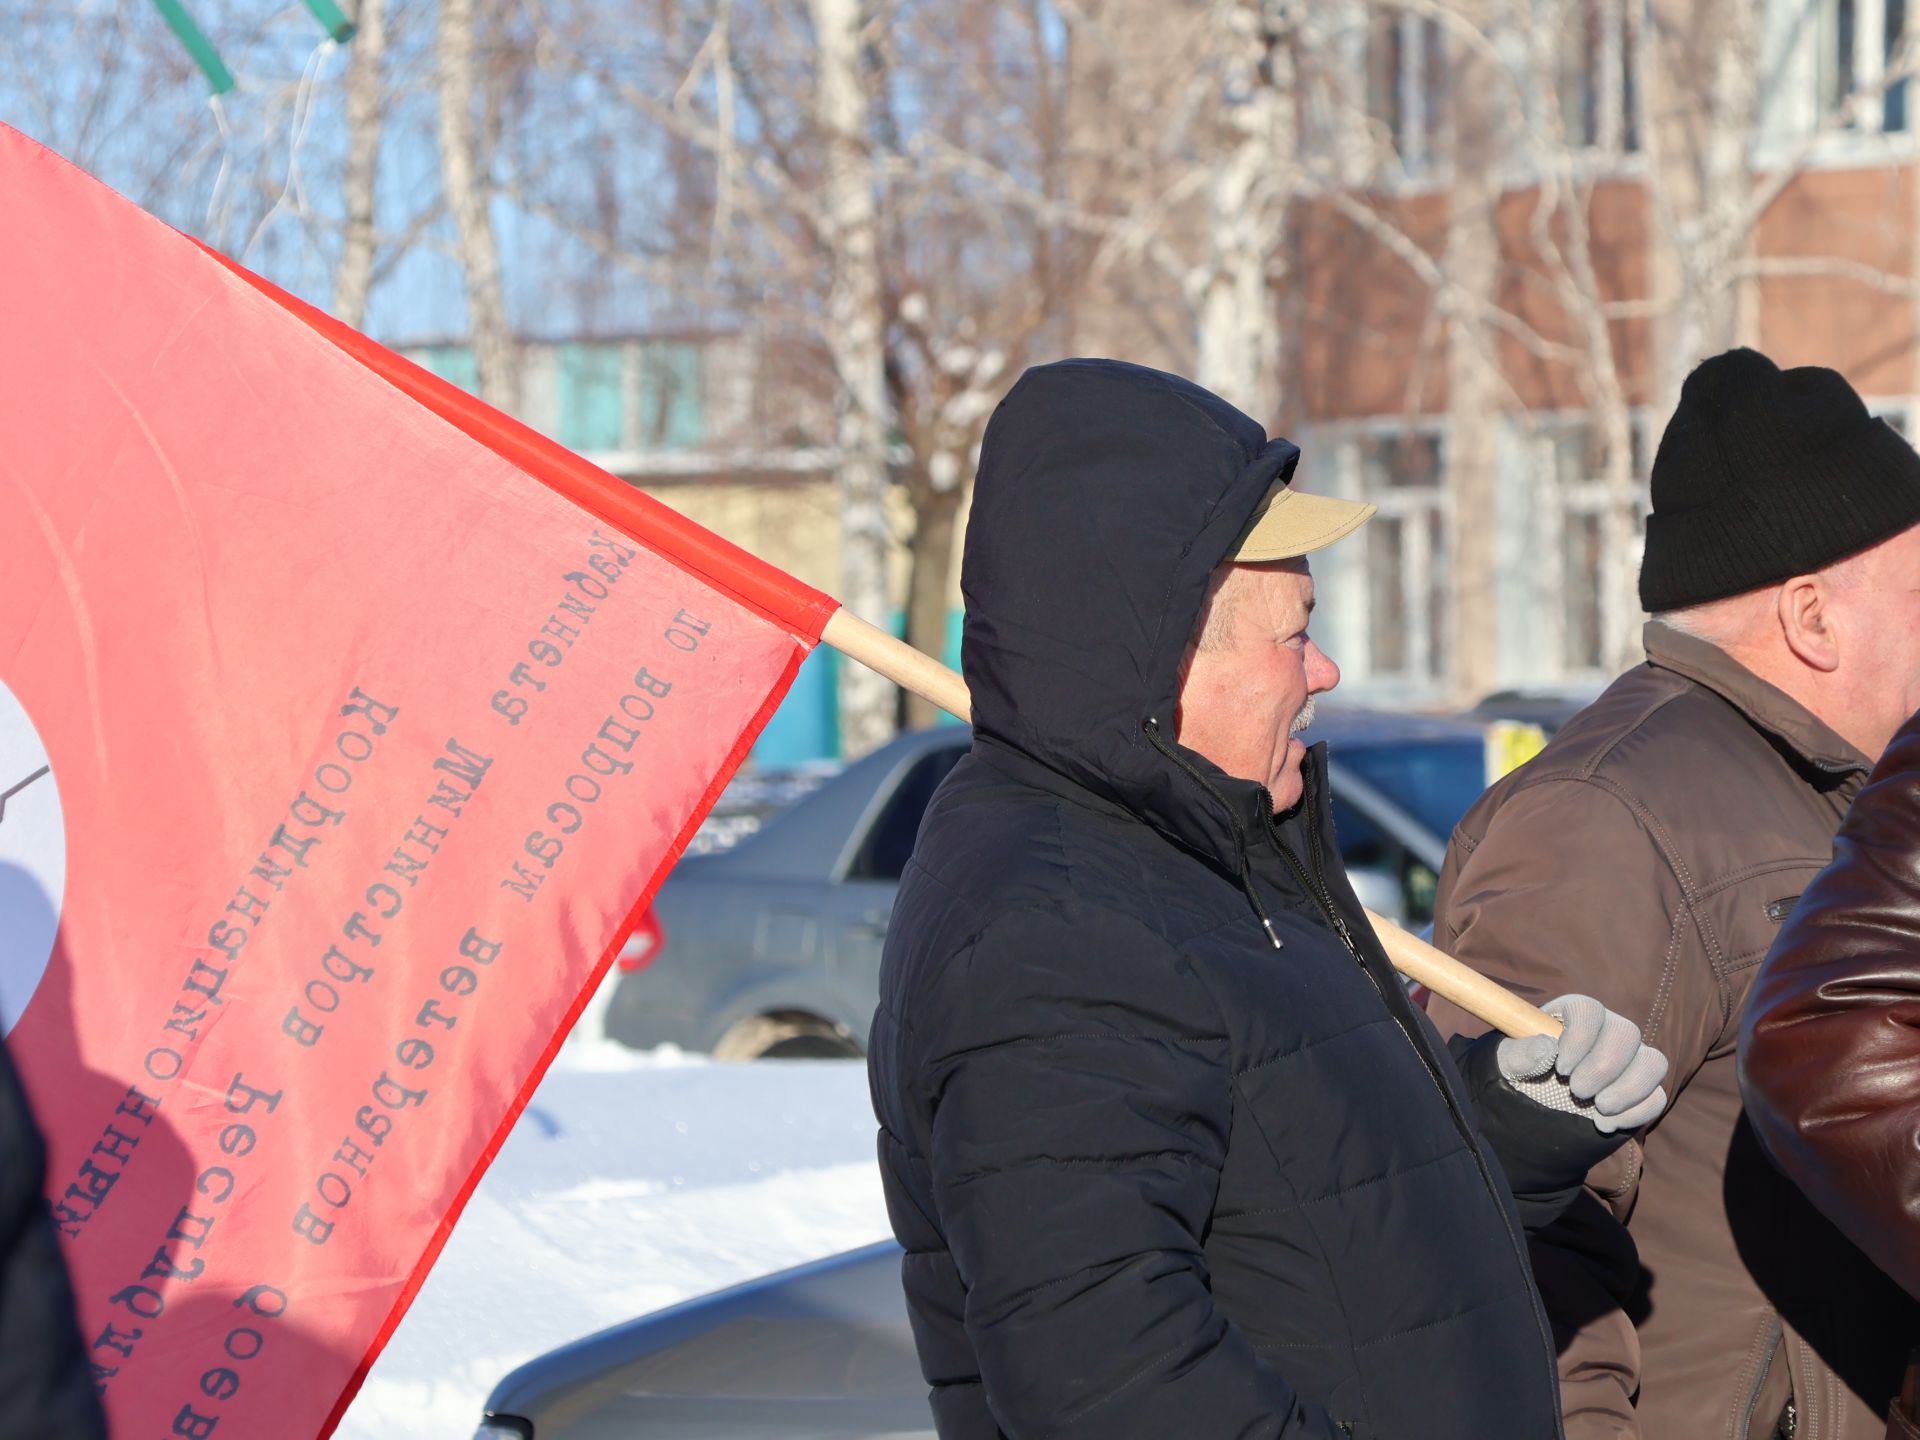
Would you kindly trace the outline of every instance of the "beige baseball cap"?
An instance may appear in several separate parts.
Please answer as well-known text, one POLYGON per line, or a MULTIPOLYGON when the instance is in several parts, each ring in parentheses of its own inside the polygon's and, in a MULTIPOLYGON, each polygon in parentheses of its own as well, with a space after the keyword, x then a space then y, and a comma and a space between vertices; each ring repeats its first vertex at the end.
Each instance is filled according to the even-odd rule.
POLYGON ((1377 513, 1376 505, 1297 491, 1283 481, 1276 481, 1260 504, 1228 559, 1243 564, 1298 557, 1322 549, 1356 531, 1377 513))

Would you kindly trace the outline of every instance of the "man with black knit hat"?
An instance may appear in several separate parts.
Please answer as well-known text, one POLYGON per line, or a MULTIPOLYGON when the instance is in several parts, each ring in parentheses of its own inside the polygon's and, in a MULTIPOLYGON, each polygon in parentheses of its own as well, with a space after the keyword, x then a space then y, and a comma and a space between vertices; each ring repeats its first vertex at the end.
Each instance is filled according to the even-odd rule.
MULTIPOLYGON (((1873 762, 1920 700, 1920 458, 1828 368, 1782 369, 1750 349, 1708 359, 1687 380, 1654 462, 1641 584, 1647 663, 1623 675, 1531 762, 1485 795, 1456 830, 1440 883, 1435 941, 1469 964, 1534 999, 1578 988, 1632 1019, 1672 1060, 1670 1109, 1652 1128, 1594 1170, 1577 1204, 1531 1240, 1536 1275, 1554 1323, 1569 1438, 1881 1440, 1920 1312, 1769 1164, 1742 1113, 1734 1053, 1748 988, 1782 921, 1831 855, 1834 832, 1873 762)), ((1441 1030, 1472 1035, 1481 1023, 1436 1001, 1441 1030)))

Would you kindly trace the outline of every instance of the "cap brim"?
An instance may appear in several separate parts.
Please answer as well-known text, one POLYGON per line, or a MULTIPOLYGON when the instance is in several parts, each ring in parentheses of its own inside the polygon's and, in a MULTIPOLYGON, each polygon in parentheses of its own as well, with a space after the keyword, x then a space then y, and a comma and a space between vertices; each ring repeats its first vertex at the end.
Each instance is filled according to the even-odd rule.
POLYGON ((1299 557, 1326 547, 1359 529, 1378 512, 1376 505, 1302 492, 1283 485, 1276 486, 1229 559, 1239 563, 1254 563, 1299 557))

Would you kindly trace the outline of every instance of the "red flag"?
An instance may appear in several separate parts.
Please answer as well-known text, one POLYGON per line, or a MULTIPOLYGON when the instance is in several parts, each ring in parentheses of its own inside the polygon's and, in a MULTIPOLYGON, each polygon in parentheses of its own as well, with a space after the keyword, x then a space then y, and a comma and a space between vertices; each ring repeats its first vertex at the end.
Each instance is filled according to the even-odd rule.
POLYGON ((464 1203, 628 928, 777 703, 835 603, 660 507, 555 445, 199 247, 14 131, 0 127, 0 482, 0 1014, 50 1143, 48 1196, 76 1282, 85 1335, 116 1432, 210 1437, 327 1434, 410 1301, 464 1203))

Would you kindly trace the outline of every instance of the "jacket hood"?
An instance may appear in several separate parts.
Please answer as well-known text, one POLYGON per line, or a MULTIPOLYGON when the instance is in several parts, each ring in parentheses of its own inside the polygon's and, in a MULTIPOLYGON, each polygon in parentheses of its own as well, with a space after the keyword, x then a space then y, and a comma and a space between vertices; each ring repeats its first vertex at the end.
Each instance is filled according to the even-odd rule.
POLYGON ((961 573, 966 612, 962 652, 976 728, 1183 841, 1226 859, 1242 846, 1249 823, 1259 823, 1265 789, 1250 781, 1230 778, 1191 750, 1162 751, 1146 733, 1157 722, 1159 738, 1172 750, 1174 707, 1185 649, 1197 622, 1211 573, 1226 559, 1275 479, 1290 479, 1300 452, 1213 394, 1183 379, 1125 362, 1078 358, 1029 369, 998 406, 983 442, 961 573))

